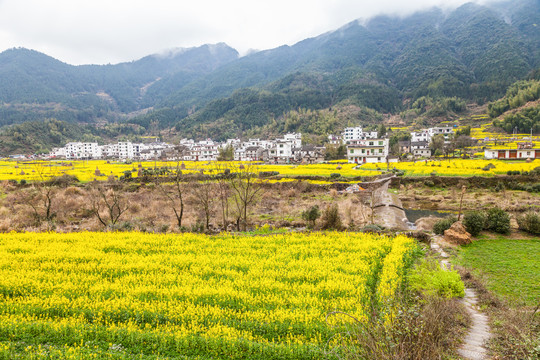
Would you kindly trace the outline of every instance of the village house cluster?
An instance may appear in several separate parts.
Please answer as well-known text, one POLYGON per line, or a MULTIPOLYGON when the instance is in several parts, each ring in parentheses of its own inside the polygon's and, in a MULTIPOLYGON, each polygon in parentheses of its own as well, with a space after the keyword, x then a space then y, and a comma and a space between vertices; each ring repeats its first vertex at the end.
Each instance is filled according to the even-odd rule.
MULTIPOLYGON (((99 145, 95 143, 71 142, 60 148, 53 148, 48 157, 72 160, 109 159, 128 160, 147 160, 216 161, 226 154, 228 159, 238 161, 262 161, 275 164, 304 163, 310 164, 323 162, 325 158, 326 148, 302 144, 302 135, 298 133, 288 133, 282 137, 271 140, 251 139, 244 141, 237 139, 229 139, 224 142, 217 142, 210 139, 199 141, 184 138, 177 144, 170 144, 163 142, 142 143, 120 142, 113 144, 99 145)), ((329 135, 326 143, 336 146, 345 146, 348 163, 362 164, 366 163, 397 162, 399 158, 390 156, 390 139, 379 135, 377 131, 363 131, 363 127, 348 127, 339 135, 329 135)), ((433 136, 443 135, 446 145, 450 142, 454 132, 454 126, 442 126, 410 132, 410 140, 398 142, 398 152, 414 158, 427 158, 433 155, 430 146, 433 136)), ((540 158, 540 151, 531 144, 519 144, 518 149, 485 149, 485 159, 513 159, 540 158)))
POLYGON ((60 148, 55 148, 49 153, 49 158, 58 158, 72 160, 111 159, 128 160, 171 160, 194 161, 217 161, 220 155, 229 151, 235 161, 263 161, 271 163, 318 163, 324 161, 324 147, 317 147, 310 145, 302 145, 302 138, 300 133, 289 133, 280 138, 272 140, 251 139, 244 141, 237 139, 229 139, 225 142, 216 142, 210 139, 197 142, 191 139, 183 139, 177 144, 170 144, 162 142, 145 143, 119 142, 115 144, 98 145, 98 143, 71 142, 60 148))
MULTIPOLYGON (((365 163, 396 162, 397 158, 389 156, 389 138, 379 137, 377 131, 366 132, 360 127, 349 127, 342 132, 341 139, 333 135, 329 136, 329 142, 334 143, 338 143, 342 140, 347 146, 347 157, 349 163, 356 163, 360 164, 365 163)), ((432 154, 429 145, 433 136, 442 134, 447 142, 454 131, 452 126, 445 126, 443 127, 435 127, 414 132, 411 132, 411 139, 407 141, 399 141, 399 154, 411 154, 415 157, 430 157, 432 154)))

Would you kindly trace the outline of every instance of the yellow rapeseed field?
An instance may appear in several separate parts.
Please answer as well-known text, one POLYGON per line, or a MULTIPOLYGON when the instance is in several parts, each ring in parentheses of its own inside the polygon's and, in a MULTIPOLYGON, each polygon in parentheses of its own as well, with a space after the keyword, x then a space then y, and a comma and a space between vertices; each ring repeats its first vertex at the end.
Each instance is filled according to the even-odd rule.
MULTIPOLYGON (((424 160, 413 162, 406 162, 392 163, 390 167, 405 171, 405 176, 428 176, 434 173, 439 176, 484 176, 503 175, 510 171, 530 171, 540 166, 540 159, 529 162, 521 161, 487 160, 483 159, 441 159, 436 161, 424 160), (495 166, 487 168, 489 164, 495 166)), ((361 166, 362 169, 370 170, 368 169, 386 168, 386 164, 366 164, 361 166)))
POLYGON ((84 233, 67 234, 47 233, 14 233, 2 235, 0 242, 0 358, 86 358, 151 359, 163 358, 210 359, 323 359, 326 342, 338 330, 325 322, 326 313, 335 310, 344 311, 362 320, 368 319, 370 305, 376 300, 390 314, 390 305, 417 250, 415 241, 402 235, 392 238, 376 235, 344 233, 299 233, 262 236, 232 235, 113 233, 84 233))
POLYGON ((373 176, 381 173, 377 171, 354 170, 355 164, 340 163, 295 165, 269 165, 256 162, 252 163, 230 162, 197 162, 193 161, 175 162, 163 162, 157 161, 125 163, 121 162, 110 162, 103 160, 92 160, 90 161, 0 161, 0 180, 15 180, 38 181, 64 175, 73 175, 82 182, 97 180, 105 180, 110 176, 121 177, 126 171, 131 172, 131 177, 138 177, 139 170, 146 169, 151 170, 163 168, 176 169, 179 165, 183 174, 205 173, 210 175, 220 173, 226 168, 230 168, 233 172, 242 165, 251 166, 255 172, 277 172, 281 176, 324 176, 328 177, 333 173, 338 173, 344 177, 373 176))

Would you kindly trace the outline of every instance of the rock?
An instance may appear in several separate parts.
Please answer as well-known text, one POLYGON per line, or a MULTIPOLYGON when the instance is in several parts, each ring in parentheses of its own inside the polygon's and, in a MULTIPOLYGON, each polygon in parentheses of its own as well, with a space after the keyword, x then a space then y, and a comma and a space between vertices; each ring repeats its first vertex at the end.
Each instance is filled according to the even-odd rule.
POLYGON ((420 242, 427 243, 425 244, 430 244, 431 242, 431 236, 427 233, 423 231, 422 231, 414 230, 416 231, 412 231, 405 233, 408 236, 416 239, 420 242))
POLYGON ((428 217, 424 217, 417 220, 416 219, 415 225, 417 230, 430 231, 434 230, 433 229, 434 224, 440 220, 440 218, 434 216, 430 216, 428 217))
POLYGON ((457 221, 450 228, 444 231, 444 240, 452 244, 461 245, 471 244, 471 234, 467 232, 464 226, 461 221, 457 221))
POLYGON ((429 199, 430 201, 435 202, 439 202, 444 201, 444 196, 442 195, 434 195, 436 196, 431 196, 429 199))

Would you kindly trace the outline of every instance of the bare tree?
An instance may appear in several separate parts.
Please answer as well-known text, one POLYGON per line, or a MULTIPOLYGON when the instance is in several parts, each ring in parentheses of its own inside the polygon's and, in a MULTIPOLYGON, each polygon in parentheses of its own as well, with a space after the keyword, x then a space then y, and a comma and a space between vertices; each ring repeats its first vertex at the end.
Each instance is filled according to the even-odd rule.
POLYGON ((258 180, 258 175, 255 165, 250 164, 235 166, 233 177, 232 175, 229 179, 229 184, 231 189, 233 200, 237 213, 237 226, 240 231, 240 222, 242 225, 242 230, 246 232, 248 220, 248 208, 254 204, 258 195, 262 192, 263 188, 258 180))
POLYGON ((229 213, 229 200, 231 193, 230 184, 229 186, 230 171, 229 167, 218 162, 214 162, 214 169, 217 175, 216 190, 219 199, 219 203, 221 210, 223 228, 226 229, 228 225, 229 213))
POLYGON ((56 174, 50 163, 36 163, 33 167, 33 182, 31 188, 26 192, 21 194, 21 202, 28 206, 32 209, 33 215, 37 225, 41 224, 43 221, 47 221, 49 227, 53 227, 53 220, 56 215, 53 209, 53 202, 56 195, 57 191, 54 181, 50 179, 50 176, 54 178, 56 174))
POLYGON ((175 170, 169 172, 169 180, 172 180, 173 185, 170 187, 165 186, 156 175, 155 182, 157 187, 167 199, 170 205, 177 220, 178 228, 182 228, 182 223, 185 205, 184 198, 184 185, 182 182, 182 175, 181 166, 179 162, 178 162, 175 170))
POLYGON ((91 196, 91 211, 105 227, 109 226, 113 226, 118 222, 120 218, 129 208, 129 203, 123 194, 119 191, 114 189, 114 185, 107 188, 106 184, 96 184, 90 192, 91 196))
POLYGON ((195 199, 201 212, 205 218, 205 229, 208 230, 209 228, 210 218, 212 214, 215 192, 215 186, 211 181, 207 180, 203 180, 196 184, 193 188, 195 199))

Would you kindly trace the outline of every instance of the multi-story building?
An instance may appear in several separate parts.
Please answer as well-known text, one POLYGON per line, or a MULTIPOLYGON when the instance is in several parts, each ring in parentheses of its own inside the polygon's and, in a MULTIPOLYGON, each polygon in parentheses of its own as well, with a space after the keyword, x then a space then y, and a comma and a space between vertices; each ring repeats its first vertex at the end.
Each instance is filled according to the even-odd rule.
POLYGON ((130 159, 134 158, 134 151, 133 144, 130 142, 118 142, 118 158, 123 159, 130 159))
POLYGON ((414 142, 419 142, 424 141, 429 142, 431 138, 431 136, 428 130, 420 130, 422 131, 411 132, 411 142, 416 143, 414 142))
POLYGON ((346 127, 342 133, 342 137, 345 142, 352 140, 360 140, 363 134, 363 130, 362 127, 346 127))
POLYGON ((418 141, 416 142, 411 142, 411 152, 414 156, 421 157, 430 157, 431 155, 431 150, 429 147, 429 142, 427 141, 418 141))
POLYGON ((431 139, 433 136, 441 134, 445 137, 445 141, 449 140, 450 135, 452 135, 454 131, 452 126, 445 126, 441 127, 437 127, 429 128, 428 131, 431 139))
POLYGON ((98 159, 102 157, 101 147, 99 147, 97 143, 88 143, 76 142, 72 142, 65 145, 65 155, 66 159, 98 159))
POLYGON ((389 143, 388 139, 365 139, 361 140, 348 141, 347 152, 348 162, 360 164, 365 163, 369 163, 386 162, 389 152, 389 143))

